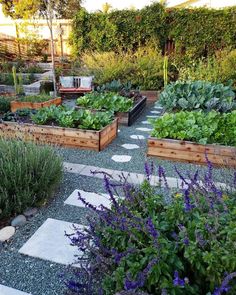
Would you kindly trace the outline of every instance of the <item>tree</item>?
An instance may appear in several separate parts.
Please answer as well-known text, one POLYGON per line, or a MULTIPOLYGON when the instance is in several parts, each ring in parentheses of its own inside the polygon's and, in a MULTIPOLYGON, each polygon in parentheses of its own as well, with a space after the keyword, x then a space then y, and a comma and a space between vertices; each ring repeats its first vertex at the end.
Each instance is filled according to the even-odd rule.
POLYGON ((56 85, 55 64, 55 48, 53 30, 53 19, 68 16, 70 15, 72 17, 76 11, 76 8, 80 8, 81 0, 9 0, 0 0, 0 4, 2 4, 3 12, 7 15, 14 19, 20 18, 23 19, 28 19, 41 16, 46 19, 48 27, 50 32, 51 52, 53 78, 54 92, 55 97, 57 93, 56 85))
POLYGON ((106 14, 107 13, 112 9, 112 5, 107 2, 103 4, 102 7, 102 12, 106 14))

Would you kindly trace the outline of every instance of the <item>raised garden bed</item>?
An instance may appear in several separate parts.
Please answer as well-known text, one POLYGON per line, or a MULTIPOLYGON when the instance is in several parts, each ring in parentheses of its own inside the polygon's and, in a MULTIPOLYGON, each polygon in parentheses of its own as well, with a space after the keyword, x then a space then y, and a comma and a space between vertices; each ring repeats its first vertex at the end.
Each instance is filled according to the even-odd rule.
POLYGON ((131 126, 136 120, 142 112, 146 106, 147 98, 148 97, 143 96, 143 97, 139 99, 132 109, 128 112, 118 112, 114 115, 118 118, 120 124, 125 124, 123 125, 131 126))
POLYGON ((90 150, 101 151, 116 138, 117 134, 118 126, 118 121, 116 118, 113 122, 102 129, 98 131, 90 130, 86 130, 71 128, 66 128, 51 126, 28 124, 29 123, 4 122, 0 123, 0 137, 11 138, 15 138, 26 141, 33 141, 38 142, 44 144, 49 144, 66 147, 85 149, 90 150))
POLYGON ((147 155, 169 160, 175 161, 192 163, 199 164, 207 164, 206 154, 209 160, 210 160, 212 164, 219 166, 236 167, 236 148, 232 147, 210 144, 205 145, 192 142, 188 141, 168 139, 158 139, 151 137, 148 140, 148 148, 147 155))
POLYGON ((44 107, 48 107, 52 105, 57 105, 55 106, 61 105, 62 101, 63 100, 59 97, 43 102, 32 102, 16 101, 18 100, 11 101, 11 111, 14 112, 18 110, 19 109, 27 109, 25 108, 32 109, 39 109, 44 107))
POLYGON ((146 96, 147 98, 147 102, 150 103, 156 102, 158 100, 160 93, 160 91, 154 90, 143 90, 140 92, 142 96, 146 96))
MULTIPOLYGON (((118 120, 119 124, 123 124, 127 126, 131 126, 136 120, 142 112, 146 106, 146 104, 147 98, 144 96, 137 100, 135 104, 130 111, 126 112, 117 112, 115 113, 115 117, 119 119, 118 120)), ((86 109, 85 107, 77 106, 74 108, 79 109, 86 109)), ((91 111, 97 112, 99 110, 95 110, 95 109, 91 111)))

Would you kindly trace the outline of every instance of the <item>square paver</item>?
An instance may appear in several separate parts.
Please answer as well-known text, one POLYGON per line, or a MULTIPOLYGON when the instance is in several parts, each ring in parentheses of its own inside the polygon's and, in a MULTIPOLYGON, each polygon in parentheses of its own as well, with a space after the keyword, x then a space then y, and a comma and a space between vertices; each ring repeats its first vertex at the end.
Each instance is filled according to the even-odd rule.
POLYGON ((108 194, 99 194, 92 192, 88 192, 81 190, 75 190, 67 199, 64 203, 68 205, 71 205, 79 207, 86 207, 82 201, 78 199, 78 193, 80 193, 83 198, 89 203, 94 206, 98 207, 101 205, 105 206, 105 207, 109 208, 111 207, 111 203, 108 194))
MULTIPOLYGON (((67 265, 75 262, 75 255, 82 255, 82 251, 80 254, 77 248, 72 246, 71 247, 69 238, 65 236, 65 232, 68 234, 73 234, 75 231, 72 223, 67 222, 59 220, 48 218, 42 225, 33 235, 23 246, 19 251, 19 253, 38 258, 45 260, 67 265)), ((82 229, 86 227, 82 225, 75 224, 78 228, 82 229)))
POLYGON ((66 172, 75 173, 79 173, 83 170, 85 169, 86 165, 78 164, 73 163, 63 162, 63 167, 66 172))
POLYGON ((31 295, 28 293, 26 293, 12 288, 4 286, 5 285, 0 285, 0 295, 31 295))

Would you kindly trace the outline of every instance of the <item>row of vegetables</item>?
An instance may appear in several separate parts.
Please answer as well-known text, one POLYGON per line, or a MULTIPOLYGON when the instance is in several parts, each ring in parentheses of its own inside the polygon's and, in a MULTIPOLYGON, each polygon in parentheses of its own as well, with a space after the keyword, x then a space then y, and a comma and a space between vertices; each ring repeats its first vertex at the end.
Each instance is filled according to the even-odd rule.
POLYGON ((162 117, 155 120, 151 120, 154 129, 153 130, 151 136, 159 139, 166 138, 192 141, 204 144, 210 143, 233 146, 236 146, 236 105, 235 94, 231 86, 226 86, 222 84, 217 84, 201 81, 187 82, 177 81, 177 82, 167 85, 160 96, 159 103, 163 106, 166 111, 162 117))
POLYGON ((138 91, 131 91, 131 85, 127 84, 127 85, 122 84, 118 81, 113 81, 112 83, 104 85, 103 87, 99 87, 98 90, 87 94, 77 99, 77 107, 73 108, 65 106, 58 106, 52 105, 48 107, 44 107, 37 110, 28 108, 19 110, 15 112, 11 112, 11 100, 14 101, 26 103, 43 103, 48 101, 52 98, 45 94, 34 96, 8 97, 0 96, 0 116, 3 121, 21 122, 28 123, 33 123, 41 125, 53 125, 62 127, 95 130, 100 130, 111 123, 118 112, 129 112, 140 98, 142 97, 138 91))
MULTIPOLYGON (((230 85, 217 84, 203 81, 179 81, 167 85, 161 94, 158 103, 162 105, 165 110, 165 114, 161 117, 155 120, 150 120, 153 125, 153 130, 151 136, 157 138, 165 138, 194 141, 202 144, 213 143, 232 146, 236 146, 236 106, 235 93, 230 85)), ((43 125, 54 125, 63 127, 93 130, 100 130, 111 123, 116 113, 123 112, 129 112, 139 100, 142 97, 138 90, 132 91, 132 87, 128 82, 125 86, 118 81, 114 81, 109 84, 104 85, 100 87, 95 91, 77 99, 77 107, 73 109, 63 106, 57 107, 53 105, 39 110, 25 110, 14 113, 10 112, 10 105, 9 98, 4 97, 0 97, 0 107, 1 119, 5 121, 24 122, 28 122, 43 125)), ((16 98, 18 101, 37 102, 45 102, 51 98, 46 95, 38 96, 25 96, 16 98)))

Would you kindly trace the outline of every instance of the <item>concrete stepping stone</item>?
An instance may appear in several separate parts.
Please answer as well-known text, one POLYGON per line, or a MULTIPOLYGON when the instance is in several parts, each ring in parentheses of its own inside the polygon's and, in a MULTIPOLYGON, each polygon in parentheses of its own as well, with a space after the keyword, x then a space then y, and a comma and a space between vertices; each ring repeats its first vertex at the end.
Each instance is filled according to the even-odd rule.
POLYGON ((98 207, 101 205, 105 206, 105 207, 109 208, 111 207, 111 203, 108 194, 99 194, 92 192, 88 192, 81 190, 75 190, 66 200, 64 203, 65 204, 79 207, 86 208, 86 207, 82 201, 78 199, 78 193, 80 193, 82 197, 83 198, 89 203, 94 206, 98 207))
POLYGON ((151 111, 152 114, 161 114, 161 111, 151 111))
POLYGON ((155 109, 159 110, 163 110, 163 107, 159 106, 154 106, 155 109))
POLYGON ((29 295, 31 294, 27 293, 11 288, 0 284, 0 294, 3 295, 29 295))
POLYGON ((120 146, 122 146, 122 147, 128 150, 137 149, 141 148, 137 145, 135 144, 124 144, 120 146))
POLYGON ((127 155, 113 155, 111 159, 116 162, 123 163, 128 162, 130 161, 132 157, 127 155))
POLYGON ((11 226, 7 226, 3 228, 0 231, 0 242, 4 242, 10 239, 15 233, 15 227, 11 226))
POLYGON ((152 115, 147 115, 147 118, 153 118, 154 119, 159 117, 160 116, 152 115))
POLYGON ((142 140, 146 138, 142 135, 131 135, 130 137, 131 139, 135 139, 142 140))
POLYGON ((146 132, 150 132, 154 129, 143 127, 139 127, 141 128, 136 128, 136 130, 146 132))
MULTIPOLYGON (((75 231, 72 223, 67 222, 59 220, 48 218, 41 226, 33 235, 23 246, 19 251, 19 253, 30 256, 50 261, 61 264, 68 265, 75 262, 75 255, 81 256, 83 252, 79 252, 77 248, 70 245, 70 241, 68 237, 65 236, 65 232, 68 234, 73 234, 75 231)), ((74 225, 82 229, 86 226, 76 224, 74 225)))
POLYGON ((152 124, 148 121, 143 121, 140 123, 145 124, 150 124, 148 125, 152 124))

